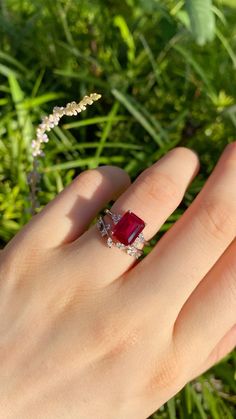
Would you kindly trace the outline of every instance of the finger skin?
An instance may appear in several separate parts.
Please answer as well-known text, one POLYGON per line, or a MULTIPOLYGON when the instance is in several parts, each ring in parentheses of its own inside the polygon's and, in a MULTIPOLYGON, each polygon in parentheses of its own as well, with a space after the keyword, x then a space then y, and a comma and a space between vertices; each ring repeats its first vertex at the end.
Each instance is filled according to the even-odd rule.
POLYGON ((11 246, 17 241, 29 241, 31 245, 34 244, 45 249, 54 248, 74 240, 80 236, 86 229, 88 225, 105 204, 115 198, 129 186, 130 182, 129 176, 123 169, 113 166, 102 166, 95 169, 87 170, 83 172, 74 179, 71 184, 64 189, 59 195, 43 208, 41 212, 32 218, 32 219, 18 235, 14 239, 11 246))
POLYGON ((233 350, 235 349, 236 343, 236 323, 225 335, 211 352, 207 358, 199 368, 198 366, 197 371, 196 370, 193 374, 192 379, 195 378, 200 375, 220 361, 233 350))
MULTIPOLYGON (((112 207, 112 211, 122 214, 129 209, 145 221, 146 225, 143 231, 144 236, 147 240, 151 238, 180 203, 188 185, 196 174, 199 167, 198 159, 195 153, 189 149, 180 147, 172 150, 164 157, 152 166, 144 171, 126 191, 120 196, 112 207)), ((72 243, 70 251, 74 254, 78 254, 78 247, 81 255, 80 261, 81 267, 85 264, 88 248, 93 263, 91 267, 93 274, 90 275, 96 279, 97 273, 103 271, 103 284, 110 283, 130 268, 136 262, 135 258, 128 255, 123 251, 115 247, 109 248, 106 246, 105 239, 98 234, 96 226, 90 229, 76 242, 72 243)), ((96 280, 101 281, 100 274, 96 280)))
POLYGON ((149 303, 157 294, 162 296, 162 304, 169 307, 168 311, 170 316, 175 320, 185 302, 203 278, 234 239, 236 234, 236 143, 231 143, 225 150, 212 174, 204 187, 195 200, 185 213, 162 238, 150 254, 136 267, 137 271, 131 270, 126 278, 125 283, 130 293, 130 298, 133 302, 135 288, 135 297, 140 301, 149 303), (136 281, 139 275, 137 286, 136 281))
POLYGON ((214 349, 226 333, 235 325, 236 319, 236 261, 235 257, 236 251, 236 240, 235 240, 202 281, 192 294, 182 309, 175 323, 173 334, 177 351, 182 353, 186 360, 186 364, 192 365, 192 360, 196 359, 203 362, 214 349))
MULTIPOLYGON (((11 276, 6 277, 5 286, 0 289, 3 302, 0 306, 4 313, 0 318, 2 340, 6 345, 1 354, 3 361, 1 365, 2 388, 1 405, 6 401, 7 407, 2 416, 7 417, 6 410, 14 409, 11 417, 23 418, 38 416, 45 417, 71 416, 109 418, 111 411, 119 411, 120 418, 141 417, 141 409, 151 413, 180 389, 183 377, 178 382, 181 369, 172 352, 172 342, 167 337, 166 332, 172 325, 166 315, 166 323, 162 323, 159 317, 153 317, 151 311, 154 305, 144 306, 143 301, 139 307, 139 316, 128 316, 123 299, 119 301, 113 288, 108 287, 85 294, 76 288, 79 276, 86 277, 87 271, 99 258, 99 252, 92 259, 87 247, 81 257, 79 246, 76 254, 71 251, 71 262, 76 272, 74 285, 70 282, 72 274, 71 265, 64 264, 64 272, 59 279, 57 269, 62 270, 57 252, 48 252, 48 265, 43 264, 38 268, 33 262, 28 273, 29 281, 25 281, 25 275, 21 279, 17 268, 17 287, 12 286, 11 276), (153 404, 148 404, 147 394, 156 394, 153 404), (16 351, 15 363, 9 362, 9 355, 13 355, 16 351), (85 257, 86 263, 81 267, 82 257, 85 257), (16 409, 16 399, 22 409, 16 409), (11 320, 14 311, 15 321, 11 320)), ((228 295, 224 288, 224 292, 217 290, 209 297, 208 306, 217 298, 228 295)), ((110 262, 107 258, 102 261, 100 270, 96 272, 96 279, 101 282, 105 265, 110 262)), ((235 261, 228 271, 232 288, 226 280, 228 288, 234 289, 234 271, 235 261)), ((156 294, 155 299, 160 311, 167 313, 170 306, 161 306, 160 294, 156 294)), ((214 314, 214 307, 219 305, 216 301, 212 310, 212 317, 217 321, 219 314, 214 314)), ((194 346, 198 356, 191 357, 191 367, 194 359, 199 360, 198 348, 194 346)), ((208 289, 207 285, 200 300, 202 305, 208 289)), ((125 304, 130 307, 133 302, 126 300, 125 304)), ((231 303, 225 304, 231 312, 231 303)), ((217 272, 217 284, 220 273, 220 268, 217 272)), ((9 271, 2 271, 4 278, 9 271)), ((95 278, 90 270, 91 281, 95 278)), ((186 368, 182 359, 181 367, 186 368)), ((186 330, 188 341, 190 333, 186 330)), ((69 243, 67 249, 75 243, 69 243)), ((184 350, 181 344, 179 352, 184 350)), ((32 257, 28 255, 28 262, 32 257)), ((219 322, 220 329, 223 324, 219 322)))

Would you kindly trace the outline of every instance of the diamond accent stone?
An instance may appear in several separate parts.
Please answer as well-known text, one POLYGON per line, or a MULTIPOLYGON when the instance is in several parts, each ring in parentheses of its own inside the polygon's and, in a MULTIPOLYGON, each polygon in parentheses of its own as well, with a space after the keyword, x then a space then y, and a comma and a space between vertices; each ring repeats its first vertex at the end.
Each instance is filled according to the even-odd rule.
POLYGON ((117 224, 122 217, 120 216, 122 215, 116 214, 112 214, 112 219, 114 224, 117 224))
POLYGON ((125 246, 123 243, 117 242, 115 243, 116 247, 120 248, 124 248, 125 246))
POLYGON ((134 248, 128 248, 127 250, 127 254, 131 255, 129 256, 134 256, 136 253, 136 249, 134 248))
POLYGON ((145 239, 143 233, 141 232, 138 237, 139 241, 139 242, 144 243, 145 241, 145 239))
POLYGON ((108 247, 110 247, 111 248, 113 244, 113 242, 111 238, 110 237, 107 239, 107 243, 108 247))

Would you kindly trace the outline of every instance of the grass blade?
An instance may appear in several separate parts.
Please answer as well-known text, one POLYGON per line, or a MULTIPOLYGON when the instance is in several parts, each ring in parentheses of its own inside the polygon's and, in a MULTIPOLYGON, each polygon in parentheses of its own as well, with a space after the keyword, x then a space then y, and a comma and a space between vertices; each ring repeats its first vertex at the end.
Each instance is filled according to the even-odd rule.
POLYGON ((196 72, 204 83, 208 90, 210 94, 215 95, 216 95, 215 91, 212 86, 205 71, 200 65, 193 57, 182 45, 177 44, 173 46, 173 50, 174 49, 180 53, 183 57, 190 65, 196 72))
POLYGON ((167 406, 169 414, 170 419, 176 419, 176 414, 175 403, 175 399, 173 398, 171 399, 167 402, 167 406))
POLYGON ((160 134, 156 132, 155 128, 153 127, 147 119, 131 102, 128 96, 122 93, 116 89, 112 89, 113 94, 120 103, 124 106, 143 127, 149 134, 153 139, 159 146, 159 147, 163 147, 164 143, 160 136, 160 134))
POLYGON ((216 34, 218 38, 219 39, 226 50, 228 54, 232 61, 234 68, 236 68, 236 56, 228 41, 222 33, 217 27, 216 30, 216 34))
POLYGON ((208 417, 204 411, 203 407, 201 403, 199 395, 198 395, 192 386, 191 387, 191 391, 192 397, 194 401, 198 411, 201 419, 208 419, 208 417))
POLYGON ((96 167, 94 163, 101 164, 112 164, 123 163, 128 159, 124 156, 112 156, 110 157, 101 157, 97 159, 93 158, 95 157, 90 158, 78 159, 73 161, 69 161, 64 163, 53 165, 44 169, 43 170, 44 173, 53 172, 51 171, 60 170, 65 170, 73 168, 82 167, 96 167))
POLYGON ((97 166, 96 159, 98 159, 100 156, 102 152, 106 141, 110 134, 114 121, 114 119, 119 109, 119 105, 120 106, 118 101, 116 101, 113 106, 108 116, 107 122, 103 130, 99 145, 96 151, 95 158, 95 167, 97 166))
MULTIPOLYGON (((64 124, 64 125, 61 126, 65 129, 67 129, 76 128, 84 126, 88 126, 96 124, 105 123, 109 120, 109 115, 107 116, 100 116, 91 118, 87 118, 83 120, 80 120, 64 124)), ((113 117, 113 122, 115 122, 124 121, 128 119, 126 116, 119 115, 113 117)))

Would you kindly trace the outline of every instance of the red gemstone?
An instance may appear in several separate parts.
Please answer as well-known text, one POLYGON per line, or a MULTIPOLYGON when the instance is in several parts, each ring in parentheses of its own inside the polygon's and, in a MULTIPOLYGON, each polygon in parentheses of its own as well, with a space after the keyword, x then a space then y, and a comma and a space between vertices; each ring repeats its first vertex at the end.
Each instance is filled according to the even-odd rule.
POLYGON ((137 216, 133 213, 128 211, 122 217, 114 227, 112 233, 113 237, 120 242, 127 246, 127 245, 131 245, 143 229, 144 229, 145 225, 144 221, 137 216))

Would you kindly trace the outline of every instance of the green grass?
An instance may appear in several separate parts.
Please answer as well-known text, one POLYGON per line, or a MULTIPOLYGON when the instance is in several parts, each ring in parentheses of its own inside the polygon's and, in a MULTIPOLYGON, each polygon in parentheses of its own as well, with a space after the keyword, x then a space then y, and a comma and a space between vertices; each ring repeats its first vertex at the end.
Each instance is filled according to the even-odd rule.
MULTIPOLYGON (((90 108, 77 119, 64 118, 61 125, 51 132, 50 141, 45 147, 46 155, 40 162, 41 178, 39 196, 41 206, 46 204, 82 170, 95 167, 100 164, 115 164, 127 170, 133 179, 144 169, 176 145, 184 145, 192 148, 198 152, 201 160, 201 173, 190 187, 180 207, 162 228, 160 235, 174 223, 201 188, 226 144, 235 139, 236 117, 236 11, 234 0, 214 1, 216 28, 214 40, 201 47, 195 43, 189 30, 189 20, 181 1, 129 0, 121 2, 90 0, 71 1, 67 0, 2 0, 0 7, 0 218, 0 246, 4 245, 30 219, 28 197, 27 174, 31 166, 30 142, 34 135, 35 128, 44 114, 49 113, 54 105, 63 105, 72 100, 79 100, 85 94, 95 91, 102 94, 102 99, 90 108)), ((173 399, 155 414, 152 418, 194 418, 233 419, 236 415, 236 355, 233 353, 195 382, 188 385, 173 399)))

